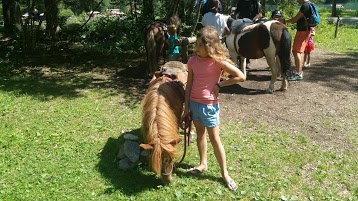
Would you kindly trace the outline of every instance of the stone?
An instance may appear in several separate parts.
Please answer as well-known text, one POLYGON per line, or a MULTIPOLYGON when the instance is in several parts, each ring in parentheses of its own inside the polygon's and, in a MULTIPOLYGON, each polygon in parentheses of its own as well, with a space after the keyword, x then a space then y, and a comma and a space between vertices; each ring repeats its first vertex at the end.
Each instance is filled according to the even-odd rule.
POLYGON ((118 152, 117 157, 117 158, 122 159, 126 157, 125 153, 124 152, 124 148, 125 147, 121 146, 118 152))
POLYGON ((128 133, 129 134, 124 134, 123 138, 124 136, 124 139, 129 140, 136 141, 140 138, 138 136, 128 133))
POLYGON ((140 153, 140 148, 138 143, 128 140, 124 143, 124 151, 125 155, 129 158, 130 161, 134 163, 138 162, 140 153))
POLYGON ((121 159, 118 163, 118 167, 123 170, 126 170, 132 167, 133 163, 128 159, 130 158, 125 158, 121 159))

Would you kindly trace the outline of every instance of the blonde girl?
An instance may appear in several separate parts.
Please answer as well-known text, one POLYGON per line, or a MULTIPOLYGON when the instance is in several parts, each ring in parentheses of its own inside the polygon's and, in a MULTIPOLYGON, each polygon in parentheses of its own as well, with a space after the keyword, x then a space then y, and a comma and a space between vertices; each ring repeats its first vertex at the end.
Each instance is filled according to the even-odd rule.
POLYGON ((244 75, 233 63, 229 58, 228 50, 221 43, 218 33, 214 27, 207 26, 201 29, 197 36, 195 47, 195 54, 189 60, 187 64, 188 68, 188 79, 185 96, 185 102, 183 118, 189 115, 192 119, 196 129, 197 135, 197 145, 200 157, 200 161, 199 165, 188 170, 190 174, 198 174, 208 169, 207 156, 207 139, 205 134, 206 130, 214 150, 214 154, 218 162, 221 169, 221 175, 229 190, 236 190, 237 186, 233 179, 229 176, 227 169, 225 151, 219 135, 219 90, 223 87, 238 83, 247 79, 244 75), (220 76, 222 69, 231 75, 229 79, 220 81, 220 76))

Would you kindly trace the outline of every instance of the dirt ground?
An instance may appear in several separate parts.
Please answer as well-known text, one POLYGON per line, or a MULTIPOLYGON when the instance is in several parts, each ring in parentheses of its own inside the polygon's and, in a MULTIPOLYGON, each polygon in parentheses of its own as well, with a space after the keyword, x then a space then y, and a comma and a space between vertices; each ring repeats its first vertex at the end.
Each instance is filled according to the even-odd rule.
POLYGON ((263 122, 276 127, 289 130, 295 133, 307 136, 316 144, 323 148, 338 151, 357 149, 357 147, 347 141, 347 139, 357 137, 358 109, 358 54, 352 54, 352 55, 329 53, 317 49, 311 53, 311 67, 304 69, 304 79, 301 81, 290 81, 289 86, 287 91, 278 91, 281 85, 281 81, 277 81, 275 85, 275 91, 272 95, 265 92, 269 85, 270 75, 270 71, 264 69, 268 66, 264 58, 251 61, 251 70, 248 71, 248 76, 246 81, 242 83, 223 88, 220 95, 221 115, 222 122, 226 119, 235 119, 243 123, 247 123, 253 121, 263 122))

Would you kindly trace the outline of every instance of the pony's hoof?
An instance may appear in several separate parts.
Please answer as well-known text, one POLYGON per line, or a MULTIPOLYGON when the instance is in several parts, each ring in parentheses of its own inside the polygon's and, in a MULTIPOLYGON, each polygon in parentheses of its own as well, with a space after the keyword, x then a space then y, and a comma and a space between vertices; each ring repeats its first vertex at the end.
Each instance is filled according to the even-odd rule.
POLYGON ((274 93, 273 92, 273 90, 271 89, 267 89, 266 92, 270 94, 274 93))

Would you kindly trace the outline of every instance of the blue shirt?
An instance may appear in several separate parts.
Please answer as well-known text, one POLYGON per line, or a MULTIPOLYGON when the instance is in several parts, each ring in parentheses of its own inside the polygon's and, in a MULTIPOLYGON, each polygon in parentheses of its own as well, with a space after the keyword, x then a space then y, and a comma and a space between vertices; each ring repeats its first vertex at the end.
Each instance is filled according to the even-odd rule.
POLYGON ((172 54, 179 53, 179 47, 174 44, 174 42, 177 38, 178 40, 178 37, 176 33, 174 36, 171 36, 168 32, 167 36, 168 35, 169 46, 168 50, 168 54, 172 54))

